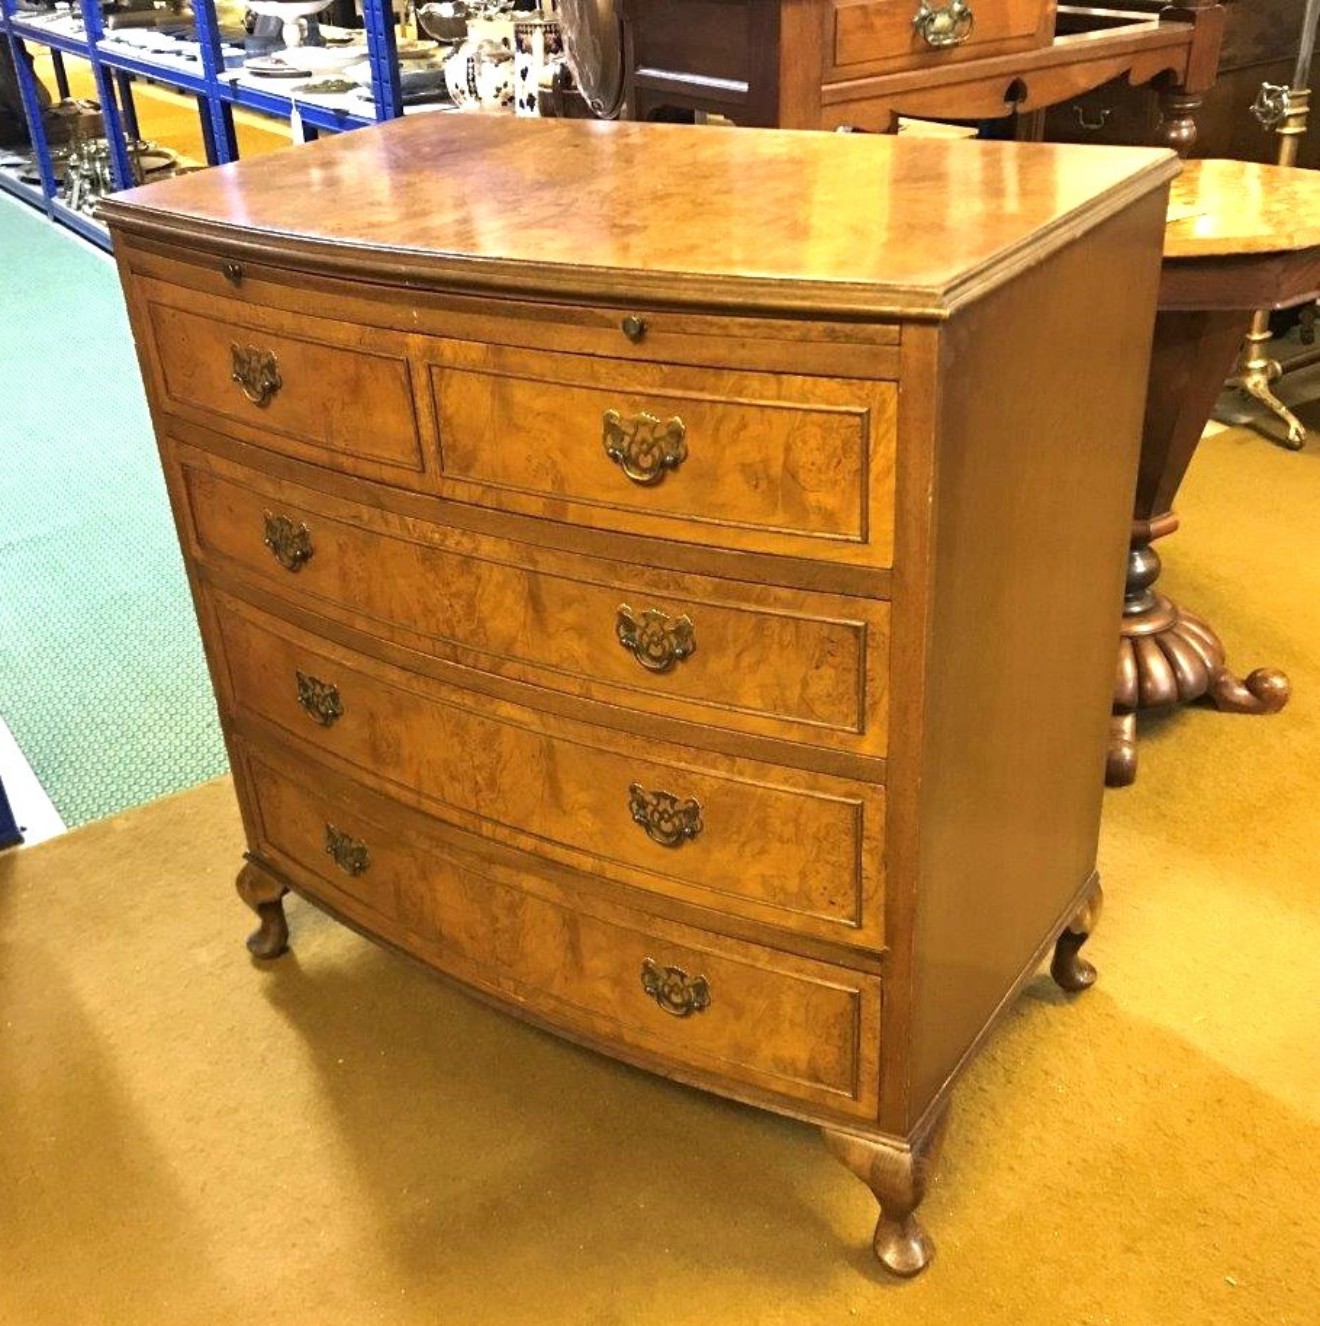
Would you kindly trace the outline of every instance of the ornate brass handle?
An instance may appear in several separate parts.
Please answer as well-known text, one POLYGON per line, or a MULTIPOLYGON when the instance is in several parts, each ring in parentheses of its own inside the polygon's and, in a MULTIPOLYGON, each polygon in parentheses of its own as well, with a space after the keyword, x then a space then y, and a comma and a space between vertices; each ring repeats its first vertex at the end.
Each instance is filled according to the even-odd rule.
POLYGON ((266 511, 264 515, 264 543, 283 567, 292 572, 297 572, 311 557, 313 553, 310 531, 305 523, 294 524, 291 518, 266 511))
POLYGON ((691 977, 679 967, 662 967, 649 957, 643 960, 641 971, 641 983, 646 993, 653 998, 662 1010, 676 1017, 686 1017, 709 1008, 711 1001, 710 986, 706 976, 691 977))
POLYGON ((621 645, 630 651, 641 665, 652 672, 663 673, 693 653, 696 647, 693 624, 687 615, 674 619, 658 609, 645 609, 638 617, 626 603, 617 609, 616 632, 621 645))
POLYGON ((347 874, 354 877, 359 876, 368 869, 370 862, 368 847, 364 842, 356 840, 328 822, 325 826, 325 850, 333 859, 338 867, 347 874))
POLYGON ((649 838, 662 846, 677 847, 694 838, 702 831, 701 806, 694 798, 682 800, 665 791, 650 791, 635 783, 629 787, 631 815, 634 821, 644 829, 649 838))
POLYGON ((676 416, 664 422, 645 411, 625 419, 617 410, 610 409, 603 416, 604 448, 610 459, 618 464, 628 478, 639 485, 654 485, 664 478, 666 471, 677 469, 687 457, 686 430, 682 420, 676 416))
POLYGON ((231 380, 238 383, 247 399, 259 407, 265 407, 283 385, 275 353, 252 346, 241 346, 231 342, 232 363, 231 380))
POLYGON ((331 726, 345 712, 337 687, 311 675, 296 671, 297 702, 316 722, 325 727, 331 726))
POLYGON ((939 49, 954 47, 966 41, 971 34, 974 24, 974 15, 970 5, 964 0, 951 0, 947 6, 933 7, 925 0, 921 0, 913 22, 914 28, 929 46, 939 49))

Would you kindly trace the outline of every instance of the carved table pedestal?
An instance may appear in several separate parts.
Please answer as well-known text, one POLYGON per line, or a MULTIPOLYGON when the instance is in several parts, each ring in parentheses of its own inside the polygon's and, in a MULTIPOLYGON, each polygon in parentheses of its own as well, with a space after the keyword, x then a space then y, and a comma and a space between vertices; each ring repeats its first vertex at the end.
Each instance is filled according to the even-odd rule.
POLYGON ((1136 713, 1202 699, 1233 713, 1273 713, 1285 706, 1291 688, 1282 671, 1260 667, 1241 680, 1227 667, 1224 647, 1209 624, 1155 592, 1161 561, 1152 544, 1179 527, 1172 504, 1256 308, 1284 308, 1314 300, 1320 287, 1320 173, 1230 161, 1190 161, 1174 185, 1171 200, 1136 497, 1107 772, 1110 786, 1130 785, 1136 774, 1136 713))

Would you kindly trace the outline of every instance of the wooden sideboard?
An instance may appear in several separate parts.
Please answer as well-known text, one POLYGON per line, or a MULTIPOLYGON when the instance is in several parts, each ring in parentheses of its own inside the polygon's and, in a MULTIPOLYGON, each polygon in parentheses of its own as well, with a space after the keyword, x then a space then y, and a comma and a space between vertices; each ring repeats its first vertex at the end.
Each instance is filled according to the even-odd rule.
POLYGON ((674 110, 716 113, 744 126, 891 131, 901 116, 978 120, 1040 112, 1116 78, 1154 88, 1160 110, 1149 139, 1185 153, 1196 139, 1195 111, 1215 78, 1224 13, 1212 0, 1179 0, 1150 15, 1089 7, 1058 6, 1051 0, 699 0, 621 0, 624 51, 624 112, 630 119, 664 118, 674 110))
POLYGON ((1099 906, 1095 861, 1114 655, 1171 154, 642 125, 414 118, 120 195, 105 204, 227 739, 250 849, 238 886, 261 919, 250 948, 273 959, 288 939, 281 899, 288 888, 523 1018, 656 1072, 813 1123, 881 1202, 875 1251, 893 1271, 914 1274, 931 1255, 917 1218, 953 1083, 1002 1010, 1052 950, 1055 979, 1076 991, 1094 976, 1079 952, 1099 906), (1075 355, 1076 309, 1085 307, 1089 355, 1075 355))

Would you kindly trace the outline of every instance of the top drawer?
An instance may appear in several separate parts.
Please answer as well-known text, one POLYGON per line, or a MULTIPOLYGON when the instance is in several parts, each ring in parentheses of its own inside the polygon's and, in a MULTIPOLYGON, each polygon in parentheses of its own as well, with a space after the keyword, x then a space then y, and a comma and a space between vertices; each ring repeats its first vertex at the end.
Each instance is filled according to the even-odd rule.
POLYGON ((826 10, 825 81, 837 81, 972 57, 1010 53, 1045 45, 1053 36, 1055 8, 1054 0, 835 0, 826 10))
POLYGON ((762 551, 806 551, 809 546, 871 548, 874 561, 887 566, 892 552, 897 388, 894 383, 722 370, 545 352, 457 341, 428 340, 425 349, 440 448, 439 468, 447 496, 589 526, 762 551))
POLYGON ((283 453, 359 475, 414 488, 427 488, 426 464, 417 421, 406 335, 242 303, 149 280, 141 282, 149 343, 145 350, 157 408, 283 453))

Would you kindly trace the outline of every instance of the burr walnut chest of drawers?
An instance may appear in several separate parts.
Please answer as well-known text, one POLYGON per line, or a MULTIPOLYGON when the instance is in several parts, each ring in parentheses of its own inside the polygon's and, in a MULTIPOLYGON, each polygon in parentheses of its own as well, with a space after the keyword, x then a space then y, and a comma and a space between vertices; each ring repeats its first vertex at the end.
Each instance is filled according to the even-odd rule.
POLYGON ((954 1080, 1006 1004, 1052 949, 1055 978, 1079 989, 1094 975, 1078 952, 1098 906, 1095 860, 1112 672, 1171 155, 1153 151, 450 117, 410 119, 121 195, 106 206, 250 846, 238 890, 261 918, 250 948, 274 959, 288 942, 282 897, 288 888, 516 1014, 635 1064, 814 1124, 881 1202, 875 1251, 896 1272, 920 1270, 931 1247, 916 1219, 954 1080))

